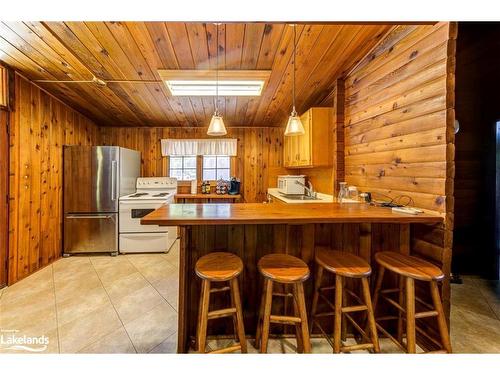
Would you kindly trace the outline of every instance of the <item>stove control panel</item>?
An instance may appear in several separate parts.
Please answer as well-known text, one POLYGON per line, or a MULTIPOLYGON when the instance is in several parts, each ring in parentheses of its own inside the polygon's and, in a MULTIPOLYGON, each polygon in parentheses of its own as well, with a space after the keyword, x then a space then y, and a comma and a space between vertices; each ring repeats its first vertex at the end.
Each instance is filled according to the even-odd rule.
POLYGON ((138 177, 136 184, 136 189, 153 189, 157 190, 177 188, 177 179, 168 177, 138 177))

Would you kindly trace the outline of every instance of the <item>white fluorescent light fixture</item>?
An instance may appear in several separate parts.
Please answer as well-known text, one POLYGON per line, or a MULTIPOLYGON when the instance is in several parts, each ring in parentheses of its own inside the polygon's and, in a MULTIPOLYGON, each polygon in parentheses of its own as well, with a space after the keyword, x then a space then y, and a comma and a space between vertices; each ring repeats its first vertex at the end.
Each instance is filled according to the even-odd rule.
MULTIPOLYGON (((184 81, 180 80, 173 80, 169 81, 165 81, 166 85, 173 96, 216 96, 216 81, 188 80, 184 81)), ((264 81, 224 81, 220 80, 218 89, 220 96, 260 96, 264 85, 264 81)))
MULTIPOLYGON (((172 96, 216 96, 216 85, 217 81, 213 79, 215 74, 215 71, 187 70, 189 71, 173 70, 159 70, 159 73, 169 91, 172 96)), ((219 71, 218 92, 218 96, 260 96, 270 75, 270 71, 229 71, 219 71)))

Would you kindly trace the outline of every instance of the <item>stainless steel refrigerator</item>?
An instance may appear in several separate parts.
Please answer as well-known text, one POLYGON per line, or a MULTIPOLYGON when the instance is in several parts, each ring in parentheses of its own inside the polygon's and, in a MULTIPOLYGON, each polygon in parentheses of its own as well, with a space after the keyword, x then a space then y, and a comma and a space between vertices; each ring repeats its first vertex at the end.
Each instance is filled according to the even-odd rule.
POLYGON ((112 146, 64 146, 63 151, 63 205, 64 211, 63 234, 63 255, 67 256, 76 253, 110 253, 115 256, 118 252, 118 219, 119 197, 134 193, 136 188, 136 180, 140 173, 140 152, 124 148, 112 146))

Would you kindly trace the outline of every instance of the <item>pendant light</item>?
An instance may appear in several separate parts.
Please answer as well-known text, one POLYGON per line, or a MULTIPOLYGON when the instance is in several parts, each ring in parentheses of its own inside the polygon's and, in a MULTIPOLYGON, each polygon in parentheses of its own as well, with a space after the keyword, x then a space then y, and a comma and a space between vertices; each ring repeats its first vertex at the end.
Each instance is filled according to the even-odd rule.
POLYGON ((219 44, 218 40, 219 34, 219 22, 216 25, 216 45, 217 49, 216 62, 216 91, 215 106, 215 110, 210 122, 209 129, 208 127, 207 135, 214 136, 222 136, 227 134, 227 131, 225 127, 223 119, 219 112, 218 107, 218 79, 219 57, 219 44))
POLYGON ((295 69, 296 61, 296 25, 291 25, 294 29, 294 38, 293 61, 293 72, 292 76, 293 80, 292 87, 292 98, 293 102, 292 111, 288 119, 288 122, 285 131, 284 135, 287 136, 301 135, 305 133, 305 131, 299 116, 298 115, 295 108, 295 73, 296 67, 295 69))

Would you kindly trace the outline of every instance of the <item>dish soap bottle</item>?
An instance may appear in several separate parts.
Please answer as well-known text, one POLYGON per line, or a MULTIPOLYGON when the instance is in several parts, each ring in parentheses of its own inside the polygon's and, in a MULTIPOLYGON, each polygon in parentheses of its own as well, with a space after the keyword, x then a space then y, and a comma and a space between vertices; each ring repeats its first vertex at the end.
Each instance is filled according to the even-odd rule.
POLYGON ((347 184, 346 182, 340 182, 339 184, 340 186, 338 194, 338 202, 341 203, 346 199, 348 195, 347 184))

